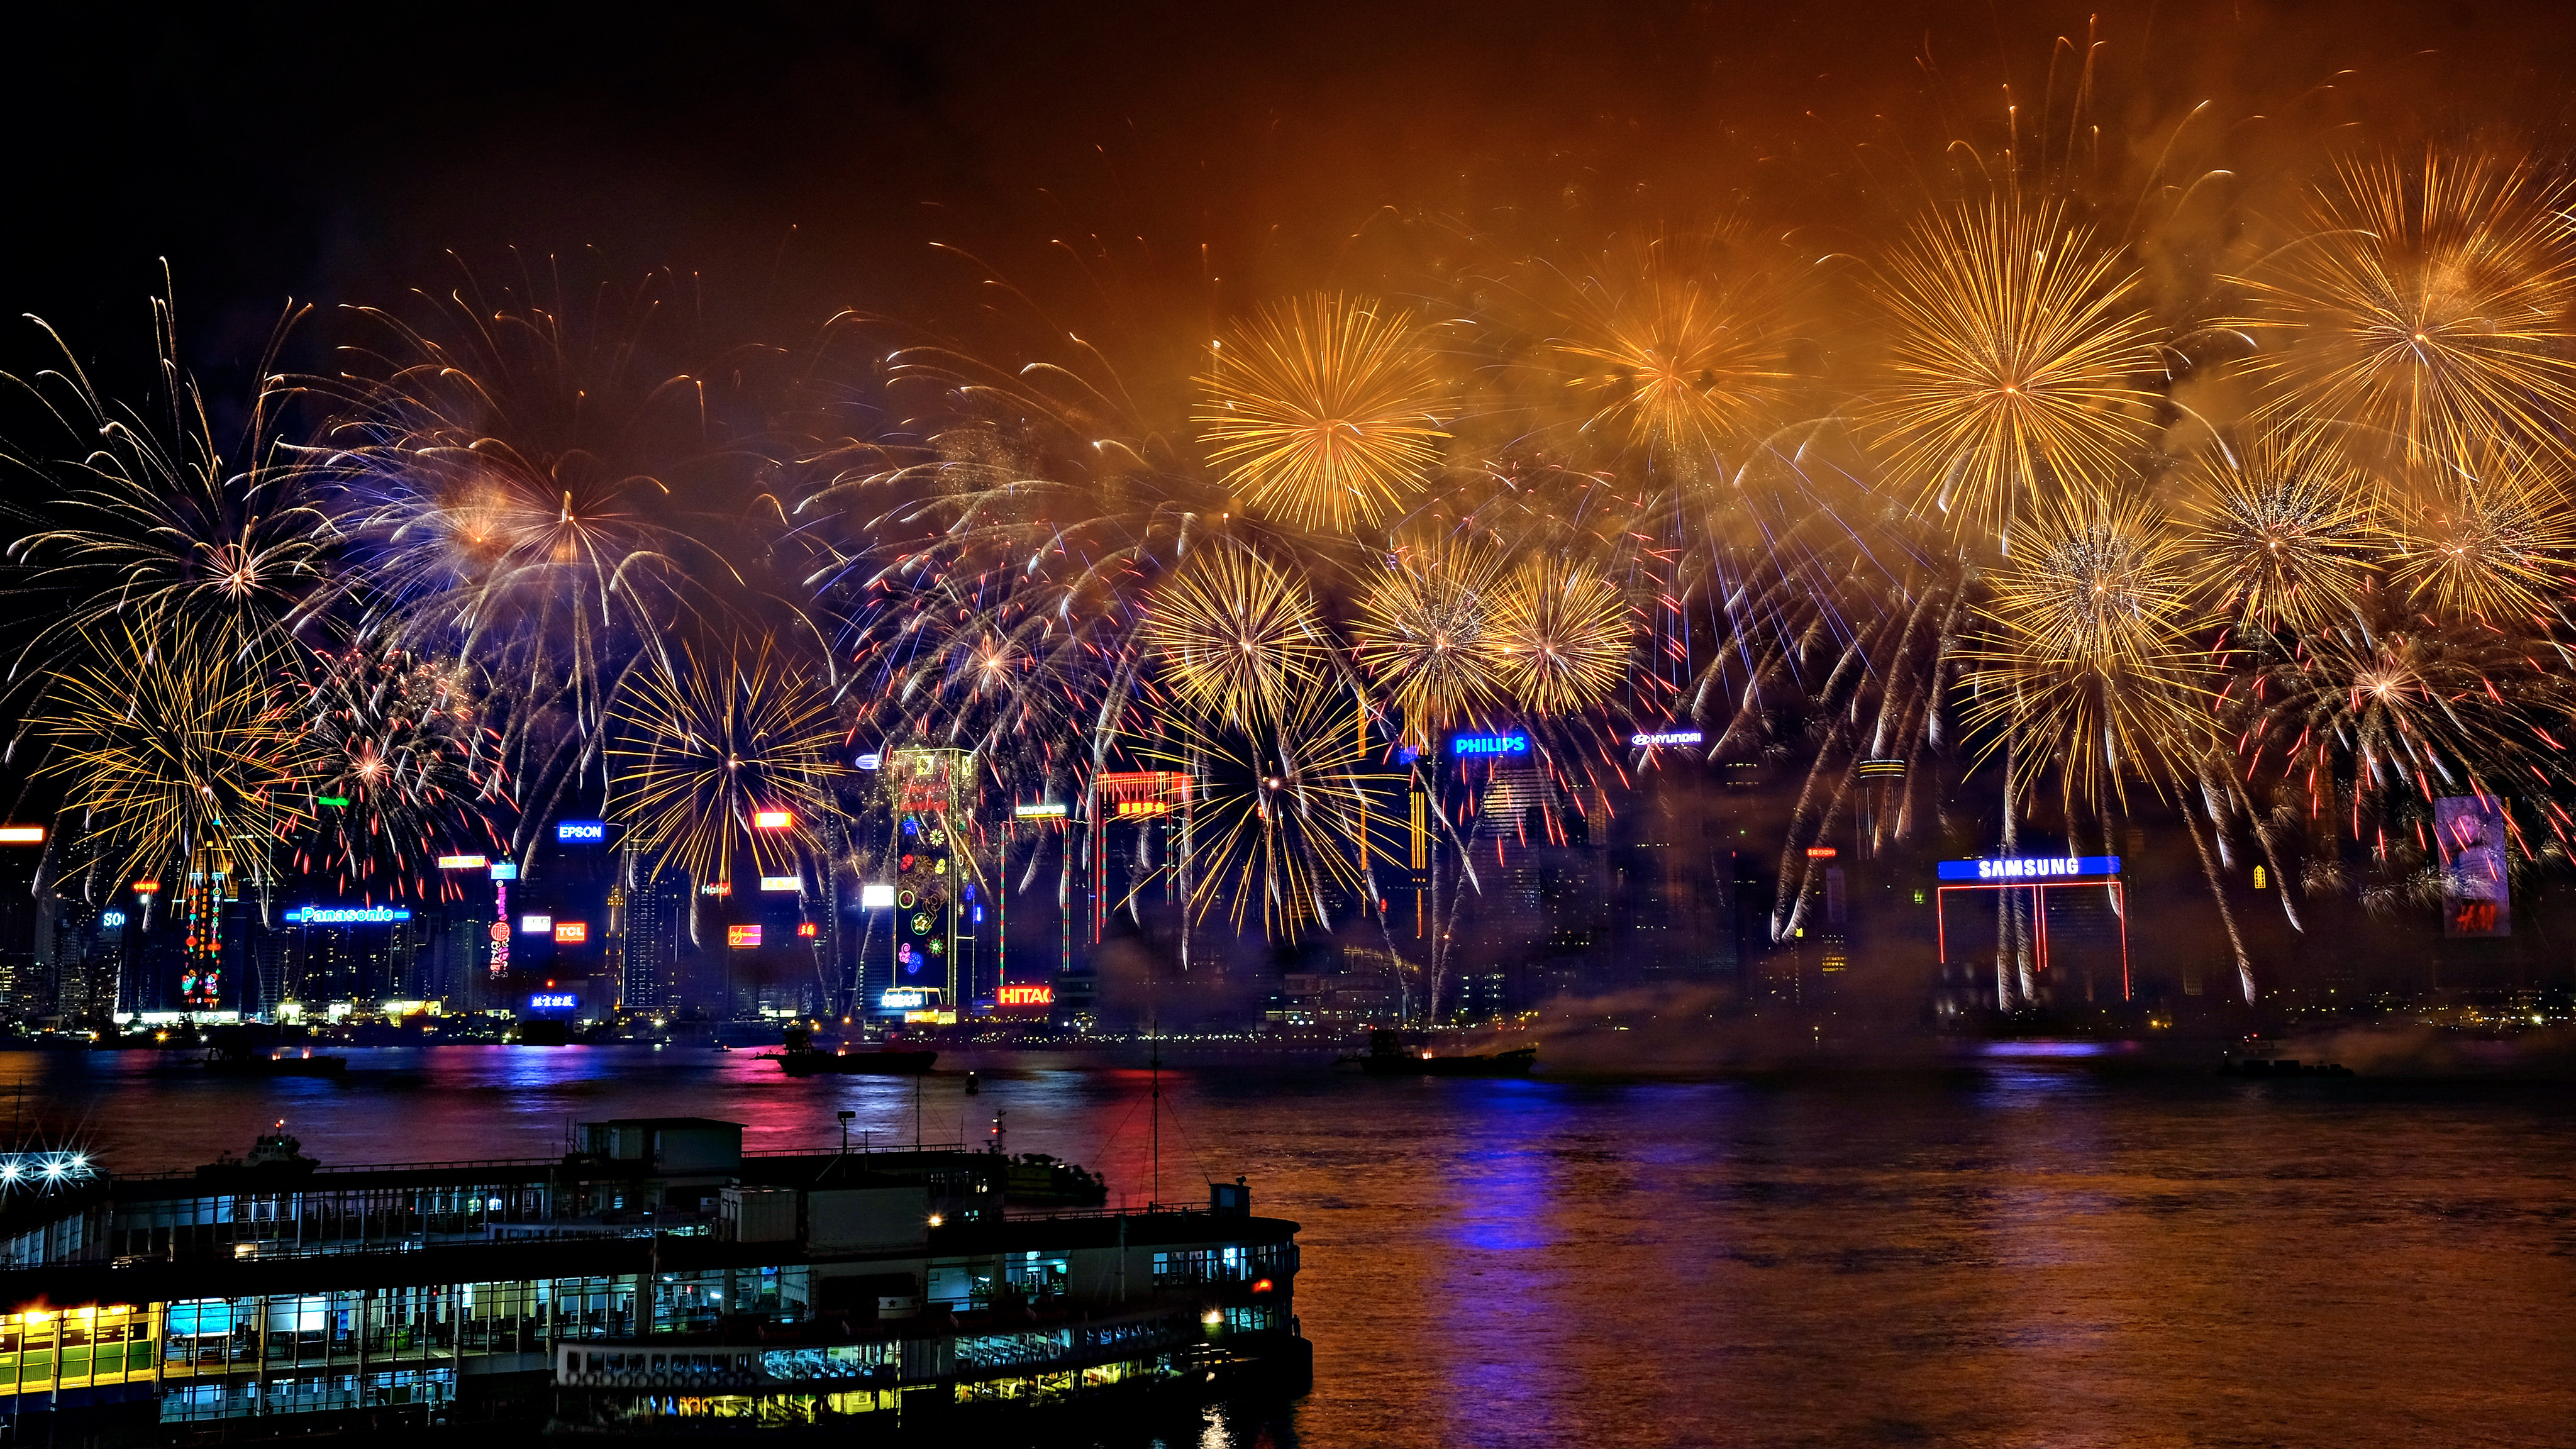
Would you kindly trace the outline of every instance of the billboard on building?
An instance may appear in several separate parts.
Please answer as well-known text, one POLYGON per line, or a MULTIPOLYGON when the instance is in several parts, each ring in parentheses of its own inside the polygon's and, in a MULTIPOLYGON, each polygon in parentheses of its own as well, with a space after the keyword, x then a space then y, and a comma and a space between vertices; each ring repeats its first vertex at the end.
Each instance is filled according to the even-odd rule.
POLYGON ((2493 797, 2443 797, 2436 801, 2437 842, 2441 855, 2444 932, 2449 937, 2506 937, 2511 933, 2506 851, 2508 838, 2501 799, 2493 797))

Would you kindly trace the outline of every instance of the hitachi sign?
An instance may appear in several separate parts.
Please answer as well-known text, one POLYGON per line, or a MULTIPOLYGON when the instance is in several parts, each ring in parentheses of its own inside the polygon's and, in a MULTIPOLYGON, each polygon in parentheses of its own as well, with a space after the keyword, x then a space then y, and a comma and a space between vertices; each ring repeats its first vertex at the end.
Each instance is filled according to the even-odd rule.
POLYGON ((2079 857, 2030 857, 1945 861, 1938 863, 1938 879, 1945 881, 1974 881, 1990 883, 2026 881, 2043 882, 2054 879, 2118 875, 2122 860, 2117 856, 2079 857))

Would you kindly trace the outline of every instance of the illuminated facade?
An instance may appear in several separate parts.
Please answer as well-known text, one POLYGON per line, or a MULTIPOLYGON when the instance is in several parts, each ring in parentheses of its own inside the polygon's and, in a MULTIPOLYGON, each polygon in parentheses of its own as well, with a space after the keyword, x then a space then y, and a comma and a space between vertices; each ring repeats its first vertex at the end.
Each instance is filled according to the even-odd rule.
POLYGON ((0 1430, 24 1435, 35 1412, 61 1442, 94 1442, 99 1433, 183 1435, 236 1419, 270 1419, 265 1433, 386 1427, 470 1399, 495 1416, 572 1428, 652 1428, 657 1421, 736 1419, 743 1428, 825 1423, 914 1428, 916 1414, 962 1429, 979 1408, 1028 1406, 1144 1380, 1220 1393, 1252 1380, 1297 1392, 1309 1362, 1293 1316, 1296 1224, 1252 1216, 1244 1187, 1217 1185, 1206 1209, 1004 1219, 1001 1204, 1033 1169, 997 1154, 935 1149, 742 1155, 739 1125, 693 1118, 588 1123, 584 1152, 528 1163, 317 1169, 291 1152, 181 1176, 84 1183, 43 1197, 10 1196, 0 1238, 17 1251, 0 1271, 0 1430))
POLYGON ((969 839, 974 782, 970 755, 950 749, 901 749, 889 754, 883 776, 892 798, 897 833, 895 843, 894 961, 887 990, 933 993, 939 1009, 953 1011, 971 985, 975 916, 981 912, 969 839))

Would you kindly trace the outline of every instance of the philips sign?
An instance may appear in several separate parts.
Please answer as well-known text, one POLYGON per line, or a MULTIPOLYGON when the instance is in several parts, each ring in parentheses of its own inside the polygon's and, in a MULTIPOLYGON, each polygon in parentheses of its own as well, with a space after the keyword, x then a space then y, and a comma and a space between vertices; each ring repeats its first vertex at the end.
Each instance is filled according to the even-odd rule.
POLYGON ((556 834, 559 842, 599 843, 605 840, 605 824, 600 821, 567 821, 558 822, 556 834))
POLYGON ((1515 732, 1505 734, 1476 736, 1464 735, 1453 737, 1451 742, 1453 755, 1459 757, 1527 755, 1531 747, 1527 734, 1515 732))
POLYGON ((1984 883, 2046 882, 2059 879, 2118 875, 2122 859, 2116 856, 2080 857, 2029 857, 1944 861, 1938 864, 1938 879, 1945 881, 1970 881, 1984 883))

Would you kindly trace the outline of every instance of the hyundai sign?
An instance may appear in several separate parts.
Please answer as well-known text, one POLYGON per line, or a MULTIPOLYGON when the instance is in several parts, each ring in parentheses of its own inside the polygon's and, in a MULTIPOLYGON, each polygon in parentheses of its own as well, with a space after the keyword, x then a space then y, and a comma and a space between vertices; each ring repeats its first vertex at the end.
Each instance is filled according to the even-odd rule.
POLYGON ((2116 856, 2078 857, 2022 857, 1943 861, 1938 864, 1938 878, 1943 881, 1966 881, 1986 883, 2044 882, 2061 879, 2118 875, 2122 859, 2116 856))
POLYGON ((409 909, 397 907, 349 907, 331 908, 307 906, 284 912, 282 919, 290 923, 306 925, 374 924, 407 921, 412 917, 409 909))
POLYGON ((1696 729, 1681 729, 1656 732, 1632 733, 1629 743, 1634 748, 1650 748, 1689 745, 1696 745, 1704 742, 1704 733, 1696 729))
POLYGON ((559 842, 574 843, 603 843, 605 836, 605 822, 565 820, 558 823, 557 838, 559 842))
POLYGON ((1494 735, 1462 735, 1453 737, 1451 744, 1454 757, 1527 755, 1530 749, 1529 737, 1523 733, 1514 732, 1494 735))

